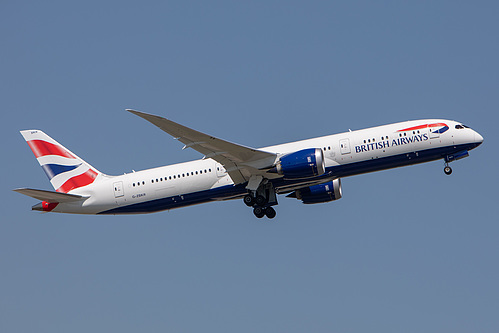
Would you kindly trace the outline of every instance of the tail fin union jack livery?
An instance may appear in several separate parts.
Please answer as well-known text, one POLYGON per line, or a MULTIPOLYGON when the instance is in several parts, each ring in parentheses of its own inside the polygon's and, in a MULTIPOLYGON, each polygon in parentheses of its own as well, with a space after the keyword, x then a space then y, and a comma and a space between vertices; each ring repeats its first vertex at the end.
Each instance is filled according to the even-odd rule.
POLYGON ((38 161, 45 172, 55 190, 62 193, 67 193, 75 189, 92 184, 100 173, 84 161, 57 142, 41 131, 37 130, 30 130, 21 132, 38 161))
POLYGON ((204 155, 203 159, 135 172, 118 176, 105 175, 40 130, 20 131, 53 186, 54 191, 23 188, 13 190, 42 201, 31 208, 38 211, 83 214, 135 214, 156 212, 208 202, 242 198, 246 205, 252 208, 256 217, 275 218, 278 194, 286 194, 307 204, 330 202, 342 198, 341 178, 382 170, 437 160, 443 160, 446 174, 451 175, 450 162, 469 156, 469 151, 479 146, 483 141, 483 137, 475 131, 459 122, 441 119, 428 119, 407 121, 256 149, 220 139, 189 128, 162 117, 132 110, 128 110, 176 138, 188 148, 192 148, 204 155))

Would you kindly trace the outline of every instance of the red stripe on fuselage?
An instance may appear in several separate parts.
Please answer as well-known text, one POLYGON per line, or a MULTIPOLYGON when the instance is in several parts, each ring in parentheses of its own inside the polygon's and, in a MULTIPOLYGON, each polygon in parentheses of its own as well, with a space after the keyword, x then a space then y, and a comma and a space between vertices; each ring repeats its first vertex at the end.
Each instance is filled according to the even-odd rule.
POLYGON ((404 129, 396 131, 399 132, 406 131, 417 130, 429 127, 435 127, 444 126, 448 126, 444 123, 435 123, 433 124, 429 124, 421 125, 404 129))
POLYGON ((41 140, 31 140, 27 142, 34 154, 36 158, 49 155, 55 155, 75 159, 75 157, 63 148, 54 144, 41 140))
POLYGON ((94 181, 97 176, 96 172, 90 169, 84 173, 77 176, 75 176, 66 181, 63 185, 56 190, 58 192, 67 193, 72 190, 81 187, 86 186, 90 184, 94 181))

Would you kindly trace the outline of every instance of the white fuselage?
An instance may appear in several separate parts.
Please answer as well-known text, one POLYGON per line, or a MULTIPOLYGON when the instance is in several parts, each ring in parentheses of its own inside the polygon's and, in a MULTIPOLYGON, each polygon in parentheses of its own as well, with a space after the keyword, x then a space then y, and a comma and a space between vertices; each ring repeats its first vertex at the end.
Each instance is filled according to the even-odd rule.
MULTIPOLYGON (((454 121, 435 119, 426 119, 398 123, 364 129, 261 148, 260 150, 275 153, 280 156, 307 148, 321 148, 324 154, 326 170, 329 176, 326 180, 440 159, 462 150, 469 150, 479 145, 483 139, 478 133, 468 128, 455 128, 461 124, 454 121), (421 127, 421 124, 434 124, 445 123, 449 129, 442 133, 436 133, 429 127, 421 127)), ((73 190, 69 193, 90 197, 82 203, 61 203, 52 211, 57 212, 89 214, 122 214, 145 213, 176 208, 211 201, 239 198, 246 193, 244 184, 235 185, 223 166, 214 160, 208 158, 189 162, 170 165, 117 176, 100 175, 93 184, 73 190)), ((303 186, 300 182, 284 180, 278 174, 269 174, 268 179, 275 182, 276 191, 281 187, 303 186)))

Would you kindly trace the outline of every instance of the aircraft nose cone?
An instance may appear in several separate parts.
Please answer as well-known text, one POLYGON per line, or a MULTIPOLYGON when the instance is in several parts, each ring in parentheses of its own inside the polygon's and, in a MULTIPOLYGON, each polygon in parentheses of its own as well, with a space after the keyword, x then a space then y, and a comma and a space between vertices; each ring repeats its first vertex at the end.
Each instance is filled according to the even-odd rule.
POLYGON ((475 144, 476 142, 479 146, 483 141, 484 140, 483 138, 479 133, 475 132, 474 134, 474 138, 475 144))

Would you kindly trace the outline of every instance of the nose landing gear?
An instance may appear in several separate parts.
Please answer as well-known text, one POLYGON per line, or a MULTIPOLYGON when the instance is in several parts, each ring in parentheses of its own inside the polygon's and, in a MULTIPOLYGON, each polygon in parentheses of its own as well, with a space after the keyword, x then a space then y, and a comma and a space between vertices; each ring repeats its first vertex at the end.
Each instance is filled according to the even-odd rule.
POLYGON ((445 167, 444 168, 444 173, 447 175, 451 175, 452 173, 452 168, 446 163, 445 167))
POLYGON ((463 150, 452 154, 446 155, 444 158, 445 165, 444 169, 444 173, 447 175, 449 175, 452 173, 452 169, 449 165, 450 162, 459 160, 461 159, 469 156, 469 154, 467 150, 463 150))

